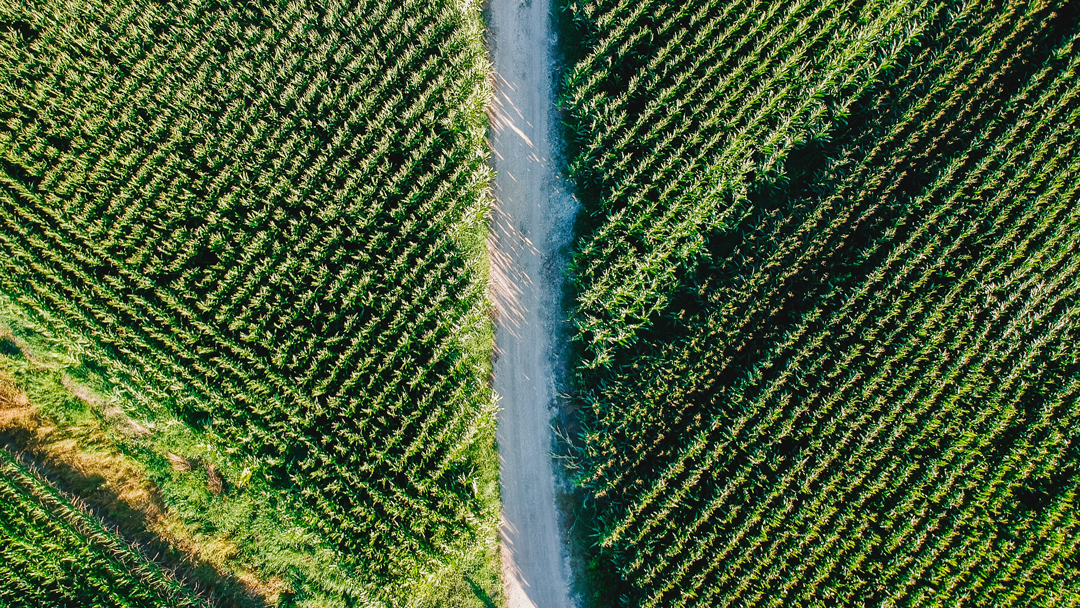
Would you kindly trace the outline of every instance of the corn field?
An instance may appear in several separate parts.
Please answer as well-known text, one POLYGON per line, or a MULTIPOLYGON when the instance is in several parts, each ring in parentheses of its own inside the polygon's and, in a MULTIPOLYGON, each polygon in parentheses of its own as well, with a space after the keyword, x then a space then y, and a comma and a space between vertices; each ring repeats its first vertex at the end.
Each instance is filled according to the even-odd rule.
POLYGON ((128 547, 97 520, 83 512, 62 496, 50 485, 0 447, 0 582, 0 606, 32 606, 44 608, 71 606, 130 607, 159 607, 164 608, 208 606, 207 600, 180 585, 139 552, 128 547))
POLYGON ((586 213, 573 267, 578 358, 573 380, 583 413, 579 481, 600 514, 594 536, 599 560, 623 583, 618 600, 625 606, 1075 606, 1080 604, 1080 443, 1080 266, 1080 6, 1075 2, 942 2, 918 0, 732 1, 571 0, 567 4, 580 45, 578 62, 566 73, 563 95, 572 145, 571 169, 586 213))
POLYGON ((489 95, 481 25, 476 8, 459 2, 289 1, 242 3, 218 1, 30 0, 0 5, 0 289, 46 323, 82 336, 150 408, 165 407, 188 423, 212 433, 241 463, 253 458, 280 503, 340 552, 344 577, 356 584, 333 592, 349 601, 406 602, 408 585, 476 550, 481 530, 493 531, 497 514, 478 500, 473 448, 494 438, 484 240, 488 202, 484 109, 489 95))

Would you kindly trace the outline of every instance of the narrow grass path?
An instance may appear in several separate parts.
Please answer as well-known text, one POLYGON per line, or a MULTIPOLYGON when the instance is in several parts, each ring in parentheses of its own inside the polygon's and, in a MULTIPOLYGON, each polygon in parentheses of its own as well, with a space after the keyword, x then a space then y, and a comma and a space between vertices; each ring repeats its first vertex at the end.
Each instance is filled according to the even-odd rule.
POLYGON ((561 308, 564 273, 577 203, 560 177, 559 124, 554 95, 554 43, 550 0, 491 0, 489 7, 490 44, 496 79, 491 115, 496 204, 489 244, 492 263, 493 297, 497 309, 494 387, 501 398, 498 430, 503 516, 501 531, 503 571, 509 608, 571 608, 569 554, 561 529, 553 464, 550 422, 556 412, 556 395, 564 386, 566 318, 561 308))

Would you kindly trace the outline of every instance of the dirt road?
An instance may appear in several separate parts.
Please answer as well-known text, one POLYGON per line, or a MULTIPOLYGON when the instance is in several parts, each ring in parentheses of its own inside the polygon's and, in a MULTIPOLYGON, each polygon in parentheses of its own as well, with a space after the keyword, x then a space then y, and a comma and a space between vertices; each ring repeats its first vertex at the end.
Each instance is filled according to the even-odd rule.
POLYGON ((489 41, 496 75, 495 96, 491 113, 496 205, 489 244, 492 263, 493 297, 499 314, 496 324, 497 359, 494 370, 494 388, 501 397, 498 430, 503 508, 502 537, 503 572, 510 608, 571 608, 569 559, 565 540, 561 537, 554 478, 550 424, 562 382, 565 351, 565 316, 560 307, 567 250, 578 205, 561 179, 553 76, 554 68, 550 0, 491 0, 489 7, 489 41))

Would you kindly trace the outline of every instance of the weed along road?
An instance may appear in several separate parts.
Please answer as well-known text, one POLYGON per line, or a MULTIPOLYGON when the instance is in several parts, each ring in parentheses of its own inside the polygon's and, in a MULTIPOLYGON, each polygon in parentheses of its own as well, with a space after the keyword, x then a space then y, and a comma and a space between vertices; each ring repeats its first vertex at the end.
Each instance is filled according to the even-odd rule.
POLYGON ((496 79, 491 113, 491 140, 496 175, 494 189, 496 200, 489 243, 492 265, 493 297, 497 309, 494 387, 501 398, 498 427, 503 515, 501 530, 503 569, 509 608, 570 608, 569 561, 560 529, 556 499, 550 424, 563 365, 560 333, 565 316, 560 307, 566 252, 572 237, 572 225, 577 205, 559 174, 558 119, 555 106, 553 71, 554 35, 552 31, 550 0, 492 0, 489 7, 490 41, 496 79))

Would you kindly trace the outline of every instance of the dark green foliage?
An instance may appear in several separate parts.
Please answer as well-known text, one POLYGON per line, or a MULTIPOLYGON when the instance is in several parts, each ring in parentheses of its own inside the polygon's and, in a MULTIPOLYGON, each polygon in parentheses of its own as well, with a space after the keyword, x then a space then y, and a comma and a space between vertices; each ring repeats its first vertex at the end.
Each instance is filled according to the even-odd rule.
POLYGON ((587 42, 584 60, 568 74, 565 97, 577 150, 572 165, 589 218, 575 264, 580 357, 575 378, 585 417, 582 483, 599 505, 598 552, 626 582, 622 600, 631 606, 1074 605, 1080 600, 1080 519, 1075 508, 1080 479, 1080 321, 1076 304, 1080 282, 1080 136, 1080 26, 1076 4, 902 2, 570 3, 587 42))
POLYGON ((485 305, 483 235, 487 175, 483 126, 486 85, 481 31, 458 2, 221 2, 214 0, 69 3, 41 0, 0 7, 0 195, 0 288, 31 310, 88 338, 98 355, 125 374, 149 404, 169 402, 186 422, 212 430, 237 458, 251 458, 281 496, 342 553, 343 574, 357 585, 333 591, 348 598, 409 596, 401 581, 421 580, 475 548, 477 530, 495 516, 474 494, 472 453, 476 440, 490 441, 492 398, 485 381, 491 340, 485 305))
POLYGON ((120 539, 105 530, 98 521, 80 511, 57 493, 48 483, 30 472, 0 447, 0 594, 0 606, 44 608, 58 607, 179 608, 209 605, 206 601, 180 586, 138 552, 125 546, 120 539))

